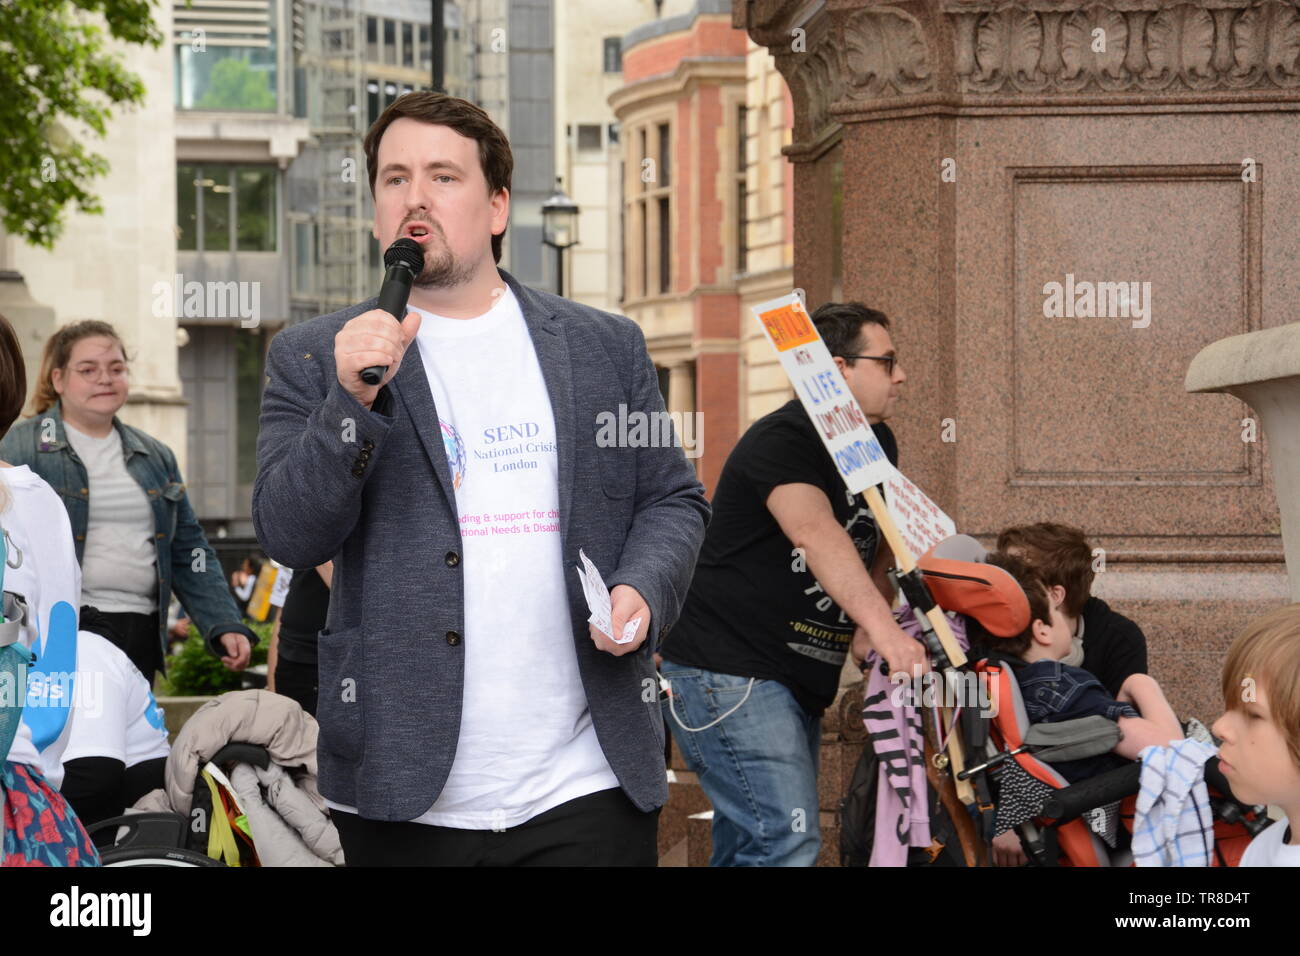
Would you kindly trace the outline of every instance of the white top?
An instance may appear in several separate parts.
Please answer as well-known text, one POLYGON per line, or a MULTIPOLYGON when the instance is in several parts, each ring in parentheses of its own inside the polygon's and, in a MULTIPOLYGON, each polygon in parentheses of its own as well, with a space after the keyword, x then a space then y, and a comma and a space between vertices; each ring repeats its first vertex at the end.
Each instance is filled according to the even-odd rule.
POLYGON ((104 757, 120 761, 129 768, 147 760, 168 757, 170 750, 163 710, 157 704, 148 682, 123 651, 100 635, 80 630, 77 635, 76 670, 70 683, 73 706, 61 735, 40 753, 41 769, 51 786, 61 788, 66 762, 79 758, 104 757))
POLYGON ((465 662, 463 702, 456 757, 445 785, 433 807, 415 822, 465 829, 506 829, 579 796, 620 785, 598 743, 580 677, 568 604, 559 527, 556 437, 551 405, 535 350, 516 297, 507 288, 490 311, 474 319, 451 319, 423 311, 418 344, 440 420, 461 525, 465 620, 462 650, 465 662))
POLYGON ((1291 825, 1284 815, 1281 820, 1273 823, 1253 839, 1243 855, 1239 865, 1243 867, 1293 867, 1300 866, 1300 845, 1284 843, 1284 837, 1291 825))
POLYGON ((154 517, 147 495, 126 468, 121 438, 116 429, 101 439, 79 431, 64 420, 66 437, 87 469, 89 494, 88 522, 82 564, 82 602, 106 612, 150 613, 157 610, 158 581, 157 577, 154 517))
MULTIPOLYGON (((69 518, 61 499, 47 483, 25 466, 0 469, 0 480, 8 487, 9 504, 0 514, 0 523, 8 532, 12 544, 10 562, 19 560, 14 551, 21 552, 21 564, 19 568, 5 567, 3 589, 22 595, 28 604, 28 624, 22 628, 22 643, 41 655, 52 633, 61 644, 75 634, 80 603, 81 572, 76 560, 69 518)), ((27 707, 6 759, 40 768, 41 762, 29 724, 27 707)))

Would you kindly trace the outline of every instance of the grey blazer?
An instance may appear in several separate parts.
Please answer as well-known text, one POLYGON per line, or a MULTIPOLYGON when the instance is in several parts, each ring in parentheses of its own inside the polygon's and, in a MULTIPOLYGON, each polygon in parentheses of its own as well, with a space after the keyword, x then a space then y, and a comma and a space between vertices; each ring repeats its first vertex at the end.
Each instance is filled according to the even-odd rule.
MULTIPOLYGON (((333 359, 335 335, 349 319, 376 306, 373 300, 281 330, 270 346, 262 406, 252 513, 258 537, 268 556, 296 569, 335 560, 327 626, 319 635, 319 787, 325 796, 376 820, 409 821, 431 808, 447 780, 458 741, 464 674, 463 562, 455 497, 435 407, 417 344, 411 343, 398 372, 367 411, 338 383, 333 359)), ((595 443, 600 412, 664 411, 657 376, 639 327, 629 320, 526 287, 499 269, 521 305, 549 394, 558 436, 558 477, 563 551, 577 662, 600 746, 626 794, 642 811, 661 806, 667 798, 663 727, 651 655, 681 612, 710 511, 694 469, 680 447, 602 448, 595 443), (588 610, 575 572, 581 547, 610 585, 631 585, 648 601, 651 636, 637 652, 617 657, 597 649, 588 636, 588 610)), ((500 581, 502 600, 509 600, 511 581, 500 581)))

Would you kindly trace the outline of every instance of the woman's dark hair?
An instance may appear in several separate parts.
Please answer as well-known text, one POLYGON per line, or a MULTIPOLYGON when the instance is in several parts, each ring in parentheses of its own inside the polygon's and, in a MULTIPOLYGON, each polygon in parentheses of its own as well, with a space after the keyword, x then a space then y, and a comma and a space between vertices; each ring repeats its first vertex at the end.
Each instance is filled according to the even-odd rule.
POLYGON ((127 359, 125 347, 119 335, 111 324, 97 320, 82 320, 59 328, 46 343, 33 402, 34 413, 40 414, 57 403, 60 397, 54 386, 52 373, 54 369, 66 369, 75 344, 82 339, 100 336, 106 337, 116 342, 123 354, 123 360, 127 359))
MULTIPOLYGON (((825 303, 812 313, 811 318, 832 356, 845 356, 859 353, 861 349, 861 329, 864 324, 873 323, 888 331, 891 324, 884 313, 855 301, 845 303, 831 302, 825 303)), ((846 363, 852 367, 853 360, 846 359, 846 363)))
POLYGON ((1091 588, 1095 575, 1092 567, 1093 555, 1091 546, 1082 530, 1069 525, 1047 522, 1042 522, 1030 525, 1014 526, 1003 530, 998 537, 996 550, 1020 555, 1038 570, 1048 587, 1060 585, 1066 591, 1062 609, 1071 617, 1078 617, 1091 595, 1091 588))
MULTIPOLYGON (((384 132, 395 120, 406 117, 435 125, 445 126, 477 142, 480 162, 490 197, 501 190, 511 190, 513 154, 507 137, 484 110, 467 100, 432 91, 418 91, 404 94, 392 102, 374 122, 364 138, 363 147, 366 158, 371 191, 374 198, 378 166, 378 150, 384 132)), ((500 263, 505 229, 502 233, 493 235, 491 241, 494 260, 500 263)))
POLYGON ((15 330, 4 316, 0 314, 0 439, 4 436, 19 416, 26 399, 26 368, 19 340, 15 330))

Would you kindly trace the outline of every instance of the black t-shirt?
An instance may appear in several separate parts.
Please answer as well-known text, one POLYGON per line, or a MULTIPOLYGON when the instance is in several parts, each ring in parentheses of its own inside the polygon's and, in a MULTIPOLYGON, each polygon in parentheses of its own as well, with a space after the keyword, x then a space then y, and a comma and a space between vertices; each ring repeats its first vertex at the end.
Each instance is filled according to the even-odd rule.
MULTIPOLYGON (((769 495, 780 484, 807 483, 825 491, 838 521, 847 529, 867 567, 874 560, 879 533, 862 496, 850 495, 800 401, 795 399, 756 422, 740 439, 724 466, 712 503, 712 515, 682 614, 663 645, 662 656, 675 663, 733 675, 783 682, 807 713, 819 716, 833 700, 856 625, 822 589, 765 504, 769 495)), ((897 464, 897 444, 887 425, 872 426, 891 463, 897 464)))
POLYGON ((1080 613, 1084 624, 1083 639, 1084 658, 1082 668, 1092 673, 1113 696, 1117 696, 1125 680, 1134 673, 1147 673, 1147 648, 1145 636, 1136 623, 1112 609, 1100 598, 1090 597, 1080 613))
POLYGON ((314 567, 294 572, 281 613, 278 654, 286 660, 301 663, 315 663, 317 659, 316 645, 318 632, 325 627, 328 609, 330 590, 314 567))

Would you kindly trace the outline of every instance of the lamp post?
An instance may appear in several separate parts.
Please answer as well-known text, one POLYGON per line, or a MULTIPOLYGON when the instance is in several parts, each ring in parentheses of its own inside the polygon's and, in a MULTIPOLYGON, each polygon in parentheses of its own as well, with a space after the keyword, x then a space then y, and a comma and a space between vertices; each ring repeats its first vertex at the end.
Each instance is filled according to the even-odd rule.
POLYGON ((557 286, 557 295, 564 296, 564 251, 570 247, 578 244, 578 217, 579 209, 561 188, 561 178, 557 176, 555 192, 542 205, 543 231, 543 242, 556 250, 557 286))

